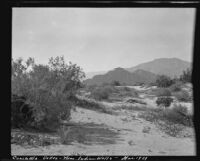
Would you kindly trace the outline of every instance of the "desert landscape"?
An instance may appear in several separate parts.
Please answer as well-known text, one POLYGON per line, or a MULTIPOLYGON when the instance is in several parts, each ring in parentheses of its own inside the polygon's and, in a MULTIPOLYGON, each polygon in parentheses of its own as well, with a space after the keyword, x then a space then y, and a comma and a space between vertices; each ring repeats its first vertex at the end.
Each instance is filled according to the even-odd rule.
POLYGON ((196 152, 195 130, 193 120, 194 115, 192 74, 193 70, 193 36, 194 32, 195 8, 117 8, 89 8, 83 7, 39 8, 12 7, 12 35, 11 90, 11 155, 41 155, 69 156, 78 155, 99 155, 104 156, 115 155, 168 156, 195 156, 196 152))
MULTIPOLYGON (((192 119, 193 112, 192 91, 192 83, 177 80, 167 87, 159 87, 155 83, 151 82, 151 84, 140 81, 140 85, 123 85, 127 83, 120 83, 115 74, 121 74, 126 70, 122 69, 116 69, 109 73, 112 79, 108 82, 100 85, 86 85, 79 90, 73 99, 73 107, 70 112, 70 119, 66 120, 62 120, 58 129, 51 132, 39 132, 32 129, 12 128, 12 155, 195 155, 195 134, 192 119), (167 98, 173 98, 169 105, 166 104, 167 98), (166 98, 159 104, 157 103, 158 98, 166 98), (113 80, 112 76, 117 78, 113 80)), ((165 80, 167 77, 160 82, 162 86, 165 80)), ((87 82, 90 79, 83 81, 87 82)), ((123 76, 118 78, 124 78, 123 76)))

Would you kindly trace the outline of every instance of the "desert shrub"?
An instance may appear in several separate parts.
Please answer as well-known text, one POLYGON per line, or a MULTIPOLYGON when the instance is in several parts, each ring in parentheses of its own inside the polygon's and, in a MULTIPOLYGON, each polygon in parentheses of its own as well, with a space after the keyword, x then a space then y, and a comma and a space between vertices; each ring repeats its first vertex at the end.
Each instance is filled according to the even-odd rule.
POLYGON ((96 87, 97 88, 92 89, 91 93, 91 97, 97 100, 105 100, 109 99, 109 96, 113 93, 117 92, 117 90, 114 86, 105 84, 101 85, 96 87))
POLYGON ((173 81, 170 77, 163 75, 161 75, 157 77, 156 81, 156 85, 159 87, 164 87, 165 88, 171 86, 174 82, 173 81))
POLYGON ((90 89, 91 94, 90 97, 95 99, 98 100, 107 100, 111 101, 114 98, 121 98, 129 96, 130 97, 138 97, 138 94, 136 90, 134 89, 133 89, 126 87, 117 87, 110 85, 104 85, 106 84, 102 85, 96 86, 94 88, 90 89))
POLYGON ((47 128, 52 129, 50 128, 56 127, 60 119, 69 119, 70 114, 70 110, 72 106, 70 99, 73 95, 75 95, 78 89, 82 87, 81 79, 84 77, 84 73, 82 72, 81 68, 74 64, 70 63, 66 64, 63 57, 58 57, 54 58, 49 58, 49 65, 41 65, 35 64, 34 60, 29 58, 26 62, 26 65, 23 65, 23 59, 17 59, 16 61, 12 61, 12 94, 20 96, 25 96, 27 104, 33 107, 33 113, 34 119, 33 126, 40 128, 47 128), (29 68, 31 70, 26 70, 29 68))
POLYGON ((78 97, 75 97, 74 100, 73 99, 75 105, 80 107, 83 108, 94 110, 94 111, 98 111, 104 113, 111 114, 111 112, 108 108, 107 110, 104 105, 99 102, 96 101, 92 99, 88 99, 83 97, 82 98, 78 97))
POLYGON ((161 105, 165 107, 169 107, 173 101, 174 100, 170 97, 158 97, 156 101, 156 103, 159 107, 161 105))
POLYGON ((122 84, 120 82, 115 80, 116 81, 112 81, 111 84, 112 85, 116 86, 120 86, 122 84))
POLYGON ((187 113, 187 109, 186 107, 181 105, 176 105, 176 103, 172 109, 169 109, 163 112, 163 117, 169 121, 174 123, 181 124, 187 126, 192 126, 193 122, 192 117, 193 116, 187 113))
POLYGON ((133 89, 126 87, 122 87, 124 88, 119 88, 117 91, 117 95, 120 97, 128 97, 126 96, 131 97, 137 97, 140 95, 138 93, 135 89, 131 88, 133 89))
POLYGON ((169 87, 170 91, 175 92, 181 91, 181 89, 182 83, 179 81, 177 81, 169 87))
POLYGON ((177 92, 173 94, 179 101, 188 102, 192 100, 192 98, 187 91, 183 90, 178 92, 177 92))
POLYGON ((193 127, 193 117, 192 115, 187 113, 187 108, 184 106, 175 104, 173 108, 167 109, 153 109, 147 110, 137 116, 144 119, 148 121, 156 123, 159 127, 163 131, 171 136, 177 136, 184 128, 184 126, 191 127, 193 127))
POLYGON ((192 70, 189 68, 188 68, 184 71, 183 72, 181 76, 180 74, 180 81, 185 82, 191 82, 192 76, 192 70))
POLYGON ((193 118, 192 114, 189 114, 186 106, 184 106, 180 104, 175 104, 173 108, 171 109, 175 112, 173 113, 177 113, 179 114, 183 117, 185 118, 183 119, 184 118, 178 120, 177 122, 182 123, 184 125, 189 126, 193 126, 193 118))
POLYGON ((91 92, 91 96, 95 99, 100 100, 108 99, 109 97, 109 90, 108 90, 105 88, 98 88, 100 89, 95 89, 91 92))
POLYGON ((155 90, 155 95, 159 97, 162 96, 171 96, 171 93, 169 89, 165 88, 159 88, 155 90))
POLYGON ((152 109, 148 111, 148 110, 144 113, 143 113, 138 116, 152 122, 163 121, 167 123, 167 124, 171 124, 171 123, 175 124, 179 124, 190 127, 193 126, 193 117, 192 115, 187 113, 187 108, 185 106, 178 104, 180 105, 175 104, 172 108, 164 109, 152 109))
POLYGON ((184 126, 179 124, 171 123, 173 122, 166 121, 164 122, 160 121, 158 122, 157 123, 157 124, 160 129, 161 130, 167 134, 173 137, 175 137, 181 133, 181 132, 184 128, 184 126))
POLYGON ((109 92, 110 93, 118 92, 117 91, 117 90, 114 86, 110 85, 103 85, 99 87, 99 88, 109 92))

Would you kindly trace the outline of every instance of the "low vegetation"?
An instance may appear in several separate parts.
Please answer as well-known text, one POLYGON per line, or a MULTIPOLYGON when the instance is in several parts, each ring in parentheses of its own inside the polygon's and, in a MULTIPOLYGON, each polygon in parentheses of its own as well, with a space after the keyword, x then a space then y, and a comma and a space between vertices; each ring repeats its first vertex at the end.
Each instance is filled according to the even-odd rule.
POLYGON ((144 105, 139 106, 137 105, 118 105, 120 106, 116 106, 115 109, 119 110, 123 110, 136 111, 144 111, 148 110, 146 106, 144 105))
POLYGON ((80 67, 75 64, 70 63, 66 64, 63 57, 58 57, 54 58, 50 58, 48 65, 36 64, 32 58, 30 58, 25 62, 20 58, 16 60, 12 60, 12 94, 13 96, 11 109, 12 109, 12 127, 18 127, 22 125, 27 126, 31 126, 36 128, 45 129, 55 129, 55 127, 58 127, 59 122, 62 118, 67 120, 70 116, 70 111, 73 105, 70 100, 82 86, 81 79, 84 78, 84 74, 80 67), (29 106, 33 108, 31 110, 33 118, 29 121, 24 121, 24 115, 20 111, 24 106, 28 107, 29 106), (24 103, 17 101, 16 96, 23 98, 24 103))
MULTIPOLYGON (((169 107, 173 101, 173 96, 177 98, 178 101, 188 102, 192 100, 189 92, 183 89, 183 84, 190 81, 189 76, 192 76, 189 70, 183 72, 182 76, 177 79, 172 79, 166 76, 159 76, 157 80, 152 84, 158 86, 158 88, 154 89, 153 88, 142 90, 132 88, 124 86, 122 82, 116 81, 100 85, 84 86, 81 81, 84 77, 84 73, 80 67, 75 64, 70 63, 68 64, 64 62, 64 57, 57 57, 55 58, 50 58, 48 65, 35 64, 34 59, 30 58, 24 62, 22 59, 12 60, 12 92, 11 109, 12 113, 11 118, 12 128, 20 128, 25 129, 29 128, 33 130, 39 130, 39 132, 55 132, 60 138, 53 139, 53 138, 29 134, 12 136, 12 143, 24 144, 26 141, 28 145, 39 146, 45 146, 58 143, 66 144, 70 144, 74 141, 84 144, 89 144, 94 141, 97 144, 116 143, 112 140, 117 140, 117 133, 114 132, 107 127, 86 124, 83 126, 79 123, 68 126, 61 124, 70 120, 71 111, 74 107, 78 107, 92 110, 108 114, 118 114, 123 111, 132 113, 136 110, 139 114, 139 117, 149 121, 154 122, 164 131, 171 136, 177 136, 180 131, 185 127, 193 127, 193 119, 192 115, 188 114, 187 109, 185 106, 175 104, 171 109, 169 107), (149 103, 148 100, 143 100, 150 89, 150 94, 154 95, 153 98, 157 97, 156 104, 165 108, 158 108, 156 109, 148 108, 149 103), (110 103, 114 103, 110 109, 105 105, 110 103), (120 101, 118 105, 116 100, 120 101)), ((142 131, 144 133, 149 133, 151 129, 149 127, 145 127, 142 131)), ((138 85, 145 87, 152 86, 149 84, 139 84, 138 85)), ((129 121, 126 117, 122 120, 125 122, 129 121)), ((135 114, 133 119, 138 116, 135 114)))
POLYGON ((127 87, 118 87, 108 84, 102 84, 104 85, 95 86, 91 86, 87 88, 87 91, 90 92, 90 97, 94 99, 99 101, 104 100, 110 101, 115 98, 133 97, 138 97, 138 94, 136 90, 135 89, 131 89, 127 87))
POLYGON ((101 103, 96 101, 92 99, 89 99, 82 97, 83 98, 79 97, 74 97, 73 101, 74 105, 75 105, 82 108, 89 109, 96 111, 103 112, 101 113, 113 114, 113 112, 112 112, 101 103))
POLYGON ((100 86, 95 88, 91 91, 91 97, 97 100, 105 100, 109 99, 109 95, 117 90, 112 86, 108 85, 104 86, 100 86))
POLYGON ((170 77, 163 75, 162 75, 158 76, 158 78, 156 80, 156 84, 158 87, 162 87, 165 88, 171 86, 174 82, 173 81, 170 77))
POLYGON ((176 82, 169 87, 169 90, 172 92, 177 92, 181 91, 183 83, 180 81, 178 81, 176 82))
POLYGON ((158 97, 156 101, 156 104, 159 106, 164 106, 165 108, 170 106, 173 101, 173 99, 172 98, 167 96, 168 97, 158 97))
POLYGON ((182 126, 193 127, 193 116, 190 114, 188 114, 187 109, 185 106, 179 104, 175 104, 173 107, 173 108, 164 109, 158 108, 160 109, 150 109, 145 111, 139 115, 140 118, 144 118, 145 120, 159 124, 162 124, 162 129, 165 129, 165 132, 172 136, 175 136, 183 129, 182 126))
POLYGON ((192 100, 192 98, 187 91, 183 90, 180 91, 173 94, 178 100, 178 101, 187 102, 191 102, 192 100))

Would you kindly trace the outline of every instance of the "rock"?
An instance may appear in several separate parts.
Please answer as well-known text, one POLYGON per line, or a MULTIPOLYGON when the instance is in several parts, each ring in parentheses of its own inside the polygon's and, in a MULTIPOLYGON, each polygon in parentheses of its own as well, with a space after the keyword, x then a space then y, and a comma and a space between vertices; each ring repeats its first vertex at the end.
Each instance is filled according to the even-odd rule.
POLYGON ((149 133, 151 128, 147 126, 144 127, 142 132, 145 133, 149 133))

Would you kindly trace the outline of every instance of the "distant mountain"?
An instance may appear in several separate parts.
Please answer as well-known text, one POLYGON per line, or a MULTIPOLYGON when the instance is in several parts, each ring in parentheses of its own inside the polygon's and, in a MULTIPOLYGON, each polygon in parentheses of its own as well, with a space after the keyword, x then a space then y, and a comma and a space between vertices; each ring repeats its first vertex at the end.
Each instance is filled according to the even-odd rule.
POLYGON ((185 70, 190 67, 191 67, 192 64, 190 62, 184 61, 180 59, 176 58, 159 58, 161 59, 156 59, 152 61, 140 64, 136 66, 129 68, 125 69, 128 70, 126 71, 133 72, 139 69, 140 69, 151 72, 155 74, 163 75, 162 74, 169 76, 173 78, 175 76, 179 76, 181 75, 183 70, 185 70))
POLYGON ((86 79, 89 79, 96 75, 97 75, 105 74, 107 72, 105 71, 99 71, 95 72, 90 72, 86 73, 86 79))
POLYGON ((156 74, 143 70, 136 70, 136 71, 132 73, 122 68, 115 68, 115 69, 110 71, 103 75, 97 75, 90 79, 85 80, 84 82, 89 85, 95 85, 93 84, 99 85, 105 83, 110 83, 114 81, 119 81, 120 83, 124 83, 128 85, 134 85, 136 83, 150 83, 155 81, 156 79, 156 74))

